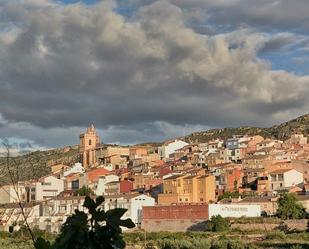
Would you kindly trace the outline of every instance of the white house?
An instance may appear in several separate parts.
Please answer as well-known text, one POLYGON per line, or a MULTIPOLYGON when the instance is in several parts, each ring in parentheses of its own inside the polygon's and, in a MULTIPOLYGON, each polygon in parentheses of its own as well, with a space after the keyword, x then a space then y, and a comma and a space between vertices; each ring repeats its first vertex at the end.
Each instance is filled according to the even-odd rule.
POLYGON ((161 158, 161 159, 165 159, 165 160, 169 159, 170 155, 174 153, 175 153, 176 150, 180 149, 189 144, 183 141, 179 140, 175 140, 171 142, 167 142, 165 143, 160 147, 158 148, 158 152, 161 158))
POLYGON ((155 199, 149 196, 144 194, 135 193, 133 194, 123 194, 110 196, 106 196, 105 198, 104 207, 105 211, 116 208, 124 208, 129 210, 124 214, 123 219, 129 218, 137 225, 141 223, 142 217, 142 207, 145 206, 154 206, 155 204, 155 199))
POLYGON ((95 191, 95 194, 99 196, 99 195, 103 195, 107 193, 105 193, 106 185, 107 183, 119 181, 119 177, 116 175, 108 175, 104 176, 101 176, 98 181, 97 187, 95 191))
POLYGON ((303 174, 300 172, 294 169, 280 169, 270 172, 269 176, 270 182, 270 186, 271 190, 277 190, 279 189, 291 187, 301 183, 303 183, 304 179, 303 178, 303 174))
MULTIPOLYGON (((62 225, 70 215, 72 215, 76 209, 83 211, 87 211, 83 206, 85 197, 81 196, 77 196, 63 197, 59 196, 42 202, 37 202, 23 203, 24 211, 28 224, 32 227, 37 227, 41 230, 59 233, 62 225)), ((18 203, 8 203, 10 204, 1 205, 0 210, 0 231, 8 231, 10 226, 14 223, 24 223, 24 218, 21 213, 21 209, 18 203)), ((18 230, 21 227, 17 226, 14 229, 18 230)))
POLYGON ((75 163, 74 165, 63 173, 64 178, 65 177, 73 173, 84 173, 85 171, 81 163, 75 163))
POLYGON ((35 191, 35 201, 40 201, 48 199, 54 197, 58 195, 63 191, 64 191, 64 180, 56 178, 57 177, 50 175, 52 176, 48 176, 41 178, 41 180, 37 182, 33 183, 32 183, 30 191, 35 191))
MULTIPOLYGON (((9 227, 14 223, 20 224, 19 223, 24 223, 24 217, 21 212, 21 209, 18 203, 9 203, 0 207, 0 230, 3 231, 9 231, 9 227)), ((32 226, 31 222, 32 223, 34 218, 39 217, 39 207, 40 207, 39 203, 33 202, 29 203, 23 203, 23 209, 25 217, 27 217, 27 222, 32 226)), ((17 224, 16 231, 20 228, 17 224)))

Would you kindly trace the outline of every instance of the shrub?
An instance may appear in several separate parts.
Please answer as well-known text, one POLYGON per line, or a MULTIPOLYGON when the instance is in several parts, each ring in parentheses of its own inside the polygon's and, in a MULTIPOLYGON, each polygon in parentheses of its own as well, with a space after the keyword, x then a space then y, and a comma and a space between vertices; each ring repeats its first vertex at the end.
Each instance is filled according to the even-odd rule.
POLYGON ((240 241, 234 240, 236 241, 229 241, 227 247, 229 249, 244 249, 244 246, 242 242, 240 241))
POLYGON ((206 239, 197 239, 189 238, 187 239, 163 239, 157 240, 157 244, 160 249, 210 249, 211 247, 211 245, 210 240, 206 239))
POLYGON ((292 249, 302 249, 304 248, 300 245, 293 245, 289 248, 292 249))
POLYGON ((221 239, 217 240, 213 240, 211 245, 211 249, 227 249, 228 247, 228 240, 224 240, 221 239))
POLYGON ((210 240, 206 239, 197 239, 195 240, 194 241, 194 248, 197 249, 209 249, 211 248, 211 244, 210 240))
POLYGON ((305 209, 302 204, 297 201, 297 196, 293 193, 284 193, 278 200, 278 206, 277 215, 279 218, 286 219, 303 219, 307 217, 307 214, 305 209))
POLYGON ((271 240, 280 239, 278 240, 286 239, 286 234, 284 232, 280 231, 273 231, 266 234, 266 239, 271 240))
POLYGON ((228 219, 221 217, 223 216, 218 215, 217 216, 213 216, 206 224, 206 231, 210 231, 217 232, 225 231, 229 230, 230 224, 228 220, 228 219))

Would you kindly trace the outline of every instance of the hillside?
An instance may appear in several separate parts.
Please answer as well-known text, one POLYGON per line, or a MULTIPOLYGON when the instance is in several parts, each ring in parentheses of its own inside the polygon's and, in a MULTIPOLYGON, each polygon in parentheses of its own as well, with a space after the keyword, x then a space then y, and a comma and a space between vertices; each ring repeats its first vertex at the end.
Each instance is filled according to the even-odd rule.
MULTIPOLYGON (((78 151, 79 147, 77 146, 70 146, 63 148, 44 151, 37 151, 24 155, 11 158, 11 168, 15 175, 15 178, 19 180, 24 180, 35 179, 50 173, 50 166, 59 163, 70 165, 80 160, 78 151)), ((212 139, 220 138, 225 139, 237 134, 242 135, 246 134, 251 135, 259 134, 266 138, 272 138, 284 140, 290 137, 294 132, 300 132, 306 135, 309 135, 309 114, 307 114, 282 124, 267 128, 251 127, 226 128, 218 129, 214 129, 206 131, 196 132, 181 138, 191 142, 206 142, 212 139)), ((4 184, 10 182, 7 170, 5 157, 0 157, 0 184, 4 184)), ((144 143, 143 145, 160 145, 160 143, 144 143)))
POLYGON ((210 140, 220 138, 225 139, 234 135, 260 135, 266 138, 272 138, 276 139, 285 140, 289 138, 293 134, 297 132, 302 133, 309 136, 309 114, 306 114, 297 118, 284 123, 267 128, 257 127, 244 127, 232 128, 212 129, 207 131, 195 132, 182 138, 189 142, 206 142, 210 140))
MULTIPOLYGON (((50 173, 50 166, 54 164, 60 163, 70 165, 74 163, 79 161, 78 146, 69 146, 64 148, 60 148, 44 151, 37 151, 24 155, 10 158, 10 163, 11 171, 14 172, 14 177, 20 181, 24 180, 35 179, 50 173)), ((0 184, 4 184, 10 182, 7 167, 7 159, 4 157, 0 157, 0 184)))

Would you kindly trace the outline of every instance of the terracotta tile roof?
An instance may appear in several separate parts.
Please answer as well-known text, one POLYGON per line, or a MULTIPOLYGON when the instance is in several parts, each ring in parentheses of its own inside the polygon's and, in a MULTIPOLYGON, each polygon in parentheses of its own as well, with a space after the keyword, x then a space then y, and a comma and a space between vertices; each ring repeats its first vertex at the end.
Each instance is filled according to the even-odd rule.
POLYGON ((87 175, 88 181, 95 182, 93 181, 97 181, 100 176, 103 176, 108 174, 111 173, 111 172, 103 168, 95 168, 97 169, 92 169, 88 171, 87 170, 87 175))
POLYGON ((286 168, 282 169, 278 169, 270 172, 270 174, 281 174, 289 171, 293 169, 291 168, 286 168))
POLYGON ((163 180, 171 180, 179 178, 185 176, 183 175, 175 175, 168 177, 163 180))

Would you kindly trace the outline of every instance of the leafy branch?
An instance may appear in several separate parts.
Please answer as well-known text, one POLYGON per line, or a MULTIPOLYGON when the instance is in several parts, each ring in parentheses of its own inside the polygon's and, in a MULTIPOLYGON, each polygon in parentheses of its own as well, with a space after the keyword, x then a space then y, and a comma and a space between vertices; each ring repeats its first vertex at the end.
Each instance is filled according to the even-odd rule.
POLYGON ((123 239, 121 227, 133 228, 135 225, 131 219, 121 219, 121 218, 127 210, 125 209, 118 208, 104 212, 102 204, 104 201, 104 197, 100 196, 94 200, 87 196, 83 205, 88 211, 87 213, 83 211, 75 210, 76 213, 67 218, 66 222, 63 224, 60 235, 57 237, 55 242, 51 245, 49 241, 47 241, 40 237, 36 241, 34 245, 36 249, 72 249, 70 248, 79 249, 121 249, 125 248, 125 243, 123 239))

